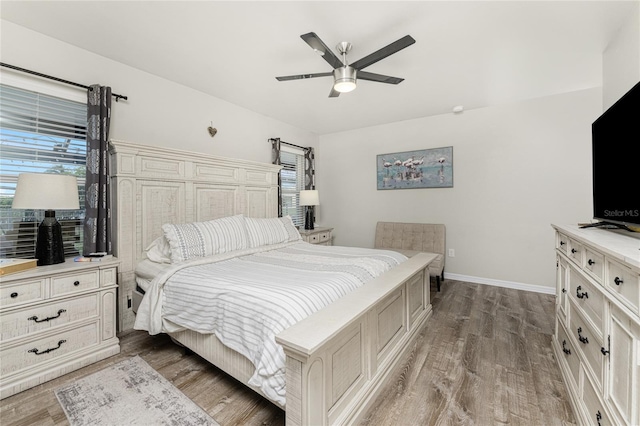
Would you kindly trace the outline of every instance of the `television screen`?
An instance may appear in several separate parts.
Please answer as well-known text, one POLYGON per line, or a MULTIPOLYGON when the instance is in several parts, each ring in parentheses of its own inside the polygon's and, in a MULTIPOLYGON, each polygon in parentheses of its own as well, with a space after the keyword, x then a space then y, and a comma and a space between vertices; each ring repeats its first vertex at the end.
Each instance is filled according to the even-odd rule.
POLYGON ((637 229, 640 224, 640 83, 638 83, 595 121, 592 126, 593 186, 594 218, 608 223, 629 226, 637 229))

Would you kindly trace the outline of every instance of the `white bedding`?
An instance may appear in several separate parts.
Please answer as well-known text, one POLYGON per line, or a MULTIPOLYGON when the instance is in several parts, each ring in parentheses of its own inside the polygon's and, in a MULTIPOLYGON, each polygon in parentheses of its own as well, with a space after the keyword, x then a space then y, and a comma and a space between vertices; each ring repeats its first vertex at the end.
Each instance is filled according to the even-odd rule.
POLYGON ((265 395, 281 406, 285 406, 285 356, 282 347, 276 344, 275 335, 408 258, 396 252, 370 249, 313 245, 302 242, 278 244, 211 256, 171 265, 152 280, 138 311, 134 328, 148 331, 152 334, 190 329, 202 333, 214 333, 222 343, 245 356, 257 367, 248 384, 259 387, 265 395))
POLYGON ((173 266, 171 264, 154 262, 148 259, 144 259, 138 263, 135 269, 135 275, 136 283, 145 293, 149 288, 153 279, 157 277, 173 266))

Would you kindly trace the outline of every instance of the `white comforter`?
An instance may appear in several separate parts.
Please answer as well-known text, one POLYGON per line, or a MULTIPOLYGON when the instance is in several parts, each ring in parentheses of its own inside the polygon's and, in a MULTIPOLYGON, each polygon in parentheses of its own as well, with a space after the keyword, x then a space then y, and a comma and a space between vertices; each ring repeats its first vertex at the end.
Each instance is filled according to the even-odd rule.
POLYGON ((285 356, 282 347, 275 342, 275 336, 280 332, 403 261, 408 258, 396 252, 357 248, 313 245, 302 242, 275 245, 197 259, 174 265, 153 280, 137 313, 135 328, 148 331, 152 334, 190 329, 202 333, 214 333, 222 343, 247 357, 257 368, 249 383, 260 388, 265 395, 281 406, 285 406, 285 356))

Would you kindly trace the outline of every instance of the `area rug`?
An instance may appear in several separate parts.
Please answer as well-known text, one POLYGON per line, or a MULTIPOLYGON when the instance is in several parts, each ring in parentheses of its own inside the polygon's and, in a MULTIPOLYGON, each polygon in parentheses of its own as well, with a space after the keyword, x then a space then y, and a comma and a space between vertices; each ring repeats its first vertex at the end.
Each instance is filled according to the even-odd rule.
POLYGON ((56 396, 72 426, 106 425, 219 425, 209 415, 139 357, 136 356, 78 380, 55 391, 56 396))

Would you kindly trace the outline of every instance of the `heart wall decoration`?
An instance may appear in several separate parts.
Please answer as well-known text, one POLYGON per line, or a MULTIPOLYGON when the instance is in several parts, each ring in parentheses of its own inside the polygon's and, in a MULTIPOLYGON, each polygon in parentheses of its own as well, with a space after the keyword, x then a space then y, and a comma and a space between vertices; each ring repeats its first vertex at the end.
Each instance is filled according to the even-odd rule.
POLYGON ((207 129, 210 136, 213 137, 217 134, 217 129, 211 126, 210 125, 207 129))

